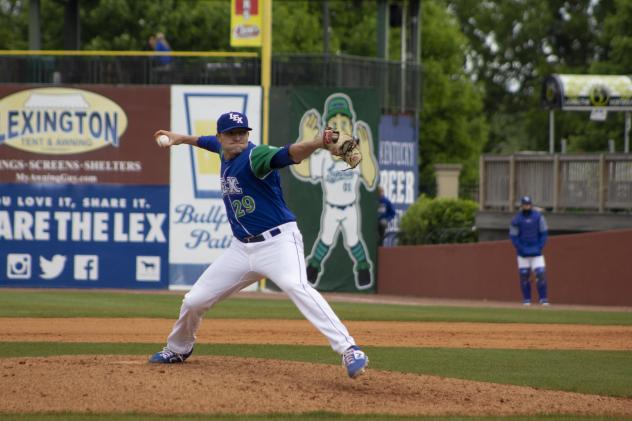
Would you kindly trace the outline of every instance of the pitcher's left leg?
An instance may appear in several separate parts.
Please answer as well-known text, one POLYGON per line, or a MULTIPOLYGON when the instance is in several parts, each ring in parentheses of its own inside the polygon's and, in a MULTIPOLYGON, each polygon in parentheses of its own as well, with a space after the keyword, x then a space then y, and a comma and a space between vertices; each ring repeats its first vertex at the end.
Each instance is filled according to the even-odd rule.
POLYGON ((307 281, 302 237, 298 229, 284 232, 279 236, 270 241, 265 242, 256 254, 256 259, 253 263, 253 269, 272 280, 287 294, 304 316, 308 320, 327 338, 332 348, 341 355, 343 364, 349 377, 356 378, 364 373, 369 360, 365 353, 358 347, 346 328, 325 300, 307 281))
POLYGON ((299 231, 294 232, 285 232, 271 240, 262 243, 260 251, 257 252, 256 261, 253 261, 253 269, 270 279, 287 294, 308 321, 312 323, 328 340, 332 348, 340 354, 355 344, 347 329, 322 296, 312 287, 307 283, 302 237, 299 231))

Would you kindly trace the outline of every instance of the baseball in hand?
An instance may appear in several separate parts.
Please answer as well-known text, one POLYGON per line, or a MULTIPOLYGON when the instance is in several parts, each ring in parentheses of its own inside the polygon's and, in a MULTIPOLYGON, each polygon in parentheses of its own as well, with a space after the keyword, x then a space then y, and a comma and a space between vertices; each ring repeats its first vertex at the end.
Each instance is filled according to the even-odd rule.
POLYGON ((166 135, 162 134, 156 139, 157 143, 161 146, 168 146, 170 142, 170 138, 166 135))

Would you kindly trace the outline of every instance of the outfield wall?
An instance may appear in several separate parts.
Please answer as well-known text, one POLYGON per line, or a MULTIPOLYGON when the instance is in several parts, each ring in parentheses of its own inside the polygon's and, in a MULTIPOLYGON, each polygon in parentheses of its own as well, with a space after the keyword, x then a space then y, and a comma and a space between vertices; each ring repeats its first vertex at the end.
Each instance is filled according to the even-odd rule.
MULTIPOLYGON (((262 144, 261 93, 260 86, 188 85, 59 85, 51 86, 8 84, 0 86, 0 287, 188 289, 198 277, 231 243, 232 235, 224 207, 219 155, 185 145, 165 150, 157 148, 152 136, 159 128, 195 135, 216 133, 216 120, 225 110, 239 111, 249 116, 250 142, 262 144)), ((399 213, 388 229, 395 233, 399 218, 417 198, 417 140, 415 120, 409 115, 380 116, 375 89, 292 88, 278 87, 271 90, 269 144, 276 147, 310 139, 327 125, 357 137, 364 160, 351 172, 344 162, 320 150, 299 164, 281 171, 284 197, 297 218, 303 236, 312 284, 322 291, 353 292, 374 292, 376 283, 378 182, 399 213)))
MULTIPOLYGON (((435 298, 462 299, 519 302, 521 298, 515 254, 510 240, 469 244, 455 244, 380 248, 378 252, 378 293, 435 298)), ((549 290, 549 298, 552 303, 568 304, 619 306, 632 306, 632 229, 550 237, 544 253, 546 259, 549 290)), ((534 298, 538 296, 534 289, 534 298)))

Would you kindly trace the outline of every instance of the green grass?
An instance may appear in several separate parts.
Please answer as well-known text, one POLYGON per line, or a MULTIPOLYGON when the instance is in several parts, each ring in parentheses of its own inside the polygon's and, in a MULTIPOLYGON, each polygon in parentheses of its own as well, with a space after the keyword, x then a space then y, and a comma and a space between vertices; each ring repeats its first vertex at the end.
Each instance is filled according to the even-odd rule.
POLYGON ((390 370, 496 383, 529 386, 537 388, 632 398, 632 353, 623 351, 551 350, 485 349, 407 348, 369 348, 372 357, 371 366, 375 368, 390 370))
MULTIPOLYGON (((0 420, 7 421, 85 421, 97 420, 118 421, 136 421, 140 420, 147 421, 207 421, 211 420, 226 421, 240 421, 244 420, 261 421, 274 421, 278 420, 291 421, 313 421, 334 420, 357 421, 376 421, 387 420, 398 421, 421 420, 452 421, 530 421, 534 420, 557 421, 611 421, 615 418, 597 416, 593 417, 571 416, 537 416, 531 417, 525 416, 489 417, 436 416, 403 416, 381 415, 345 415, 323 412, 313 412, 315 413, 301 414, 241 415, 157 415, 135 414, 72 414, 68 413, 56 414, 0 415, 0 420)), ((632 418, 617 418, 618 421, 632 420, 632 418)))
MULTIPOLYGON (((632 398, 632 353, 615 351, 418 348, 366 347, 371 359, 371 368, 506 384, 522 385, 538 388, 632 398)), ((79 291, 53 290, 36 290, 32 291, 5 289, 0 291, 0 317, 143 317, 176 319, 183 294, 116 292, 95 290, 79 291)), ((421 306, 331 302, 332 306, 343 320, 413 321, 588 324, 595 325, 632 325, 632 312, 564 310, 555 308, 498 308, 443 306, 421 306)), ((413 417, 378 415, 355 416, 319 412, 307 414, 279 414, 250 416, 234 415, 192 415, 164 416, 140 414, 0 414, 0 420, 32 421, 87 420, 97 419, 110 421, 157 420, 195 421, 200 420, 311 420, 318 421, 331 419, 354 420, 432 420, 455 421, 502 420, 514 421, 527 420, 614 420, 608 417, 549 416, 479 417, 413 417)), ((149 356, 164 344, 150 344, 1 342, 0 358, 84 354, 109 354, 149 356)), ((196 344, 195 355, 218 355, 301 361, 339 365, 339 357, 326 346, 257 345, 196 344)), ((261 318, 286 319, 303 319, 301 315, 288 299, 231 298, 217 305, 206 317, 254 319, 261 318)))
MULTIPOLYGON (((504 384, 520 385, 546 389, 632 398, 632 353, 623 351, 537 350, 419 348, 366 347, 372 362, 370 368, 408 373, 425 374, 504 384)), ((64 343, 21 342, 17 343, 0 343, 0 357, 25 357, 59 355, 103 354, 136 355, 148 356, 159 349, 163 344, 64 343)), ((311 362, 340 365, 338 356, 327 347, 313 346, 265 345, 197 344, 194 355, 217 355, 311 362)))
MULTIPOLYGON (((4 289, 0 294, 0 317, 143 317, 176 319, 182 299, 182 294, 172 294, 107 292, 95 290, 83 291, 52 291, 48 290, 30 291, 4 289)), ((343 320, 419 321, 515 323, 551 323, 605 325, 632 325, 632 312, 612 311, 580 311, 549 308, 501 308, 438 306, 423 306, 332 302, 332 307, 343 320)), ((303 319, 301 315, 289 299, 266 299, 228 298, 210 311, 208 317, 219 318, 243 318, 303 319)))

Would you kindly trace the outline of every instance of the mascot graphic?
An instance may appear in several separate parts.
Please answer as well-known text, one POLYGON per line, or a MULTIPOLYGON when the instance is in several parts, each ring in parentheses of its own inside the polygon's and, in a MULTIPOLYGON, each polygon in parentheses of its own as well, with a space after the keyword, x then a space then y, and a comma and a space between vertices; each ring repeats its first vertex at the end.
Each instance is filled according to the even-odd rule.
POLYGON ((298 165, 290 166, 292 174, 299 180, 322 185, 323 201, 320 229, 318 236, 307 259, 307 274, 309 283, 316 288, 322 276, 325 263, 342 232, 345 249, 354 263, 354 273, 356 288, 361 290, 370 288, 374 285, 373 268, 361 230, 360 183, 369 191, 375 190, 377 178, 377 160, 373 151, 373 141, 370 128, 366 122, 357 119, 351 100, 346 94, 334 93, 326 99, 322 117, 316 109, 310 109, 303 116, 300 123, 298 142, 313 139, 316 134, 327 127, 358 138, 363 159, 357 167, 352 169, 340 158, 329 153, 325 150, 319 150, 298 165))

